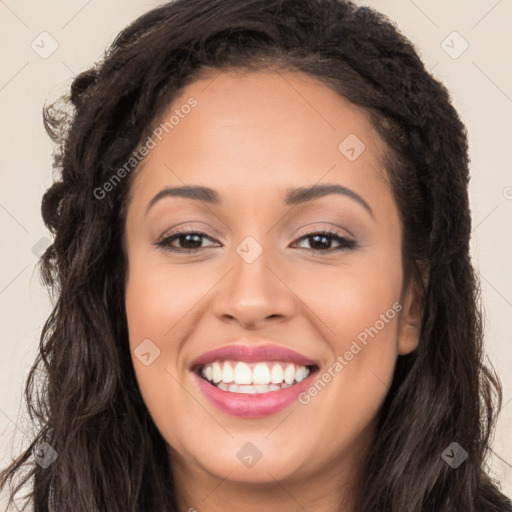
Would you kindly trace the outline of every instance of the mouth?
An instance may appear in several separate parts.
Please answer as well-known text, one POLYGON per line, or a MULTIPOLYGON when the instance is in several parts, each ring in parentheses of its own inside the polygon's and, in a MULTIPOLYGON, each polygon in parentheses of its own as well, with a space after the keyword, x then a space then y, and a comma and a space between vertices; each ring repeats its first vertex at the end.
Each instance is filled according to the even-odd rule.
POLYGON ((319 370, 319 363, 294 351, 275 345, 256 345, 236 344, 213 350, 199 357, 192 362, 190 369, 196 380, 199 390, 211 404, 223 413, 240 417, 253 418, 275 414, 292 404, 305 389, 310 386, 319 370))
POLYGON ((217 360, 210 363, 196 366, 193 371, 202 379, 219 389, 228 393, 259 394, 275 392, 296 385, 318 370, 318 365, 305 365, 284 361, 270 361, 250 362, 231 360, 217 360))

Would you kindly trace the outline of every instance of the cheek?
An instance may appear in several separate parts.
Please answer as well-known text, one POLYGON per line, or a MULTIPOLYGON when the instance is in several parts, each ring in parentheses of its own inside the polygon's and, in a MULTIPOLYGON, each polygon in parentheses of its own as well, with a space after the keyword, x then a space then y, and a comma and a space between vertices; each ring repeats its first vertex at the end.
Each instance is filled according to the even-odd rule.
POLYGON ((187 282, 180 282, 180 272, 175 273, 176 280, 162 277, 162 266, 138 265, 133 259, 126 288, 126 299, 125 303, 132 361, 139 389, 149 413, 166 441, 174 447, 180 447, 187 434, 180 417, 197 417, 198 409, 180 383, 183 377, 176 366, 180 343, 169 343, 170 336, 177 336, 181 325, 179 321, 183 318, 193 302, 192 297, 187 301, 187 282), (137 348, 146 342, 146 348, 143 352, 137 348), (147 356, 140 357, 141 353, 150 353, 148 365, 147 356), (177 410, 181 411, 179 416, 169 413, 177 410))
POLYGON ((198 282, 194 282, 191 278, 191 273, 179 267, 173 270, 163 261, 153 256, 148 252, 133 250, 130 256, 130 262, 129 279, 127 279, 125 304, 130 336, 130 343, 133 349, 135 344, 146 338, 162 341, 173 332, 178 321, 192 308, 203 288, 198 282))
POLYGON ((396 258, 385 259, 358 266, 337 269, 336 276, 317 280, 319 284, 306 293, 305 289, 301 292, 309 297, 308 304, 321 320, 315 324, 321 327, 322 335, 329 345, 331 356, 313 384, 302 398, 302 403, 310 407, 311 416, 318 419, 319 424, 330 425, 335 431, 342 424, 346 426, 346 431, 342 436, 344 441, 365 428, 376 415, 390 388, 397 357, 399 317, 402 307, 400 303, 402 280, 399 253, 396 258))
POLYGON ((305 311, 310 317, 314 325, 321 327, 322 334, 337 354, 343 353, 354 339, 361 333, 364 340, 364 331, 377 323, 380 337, 393 341, 393 349, 396 344, 397 321, 396 308, 392 308, 393 304, 400 302, 402 286, 402 271, 399 251, 376 251, 363 254, 355 254, 346 265, 317 267, 311 270, 310 277, 307 270, 301 273, 301 278, 294 280, 293 289, 306 305, 305 311), (382 321, 382 316, 391 308, 390 314, 382 321))
POLYGON ((173 332, 173 328, 180 316, 184 299, 178 275, 178 282, 164 279, 162 275, 163 266, 152 264, 148 255, 135 249, 130 254, 129 277, 126 284, 125 304, 128 327, 129 341, 133 365, 141 393, 152 416, 163 407, 170 396, 175 396, 178 391, 176 383, 168 372, 174 373, 169 362, 175 360, 178 348, 163 341, 173 332), (181 297, 179 301, 175 300, 177 296, 181 297))

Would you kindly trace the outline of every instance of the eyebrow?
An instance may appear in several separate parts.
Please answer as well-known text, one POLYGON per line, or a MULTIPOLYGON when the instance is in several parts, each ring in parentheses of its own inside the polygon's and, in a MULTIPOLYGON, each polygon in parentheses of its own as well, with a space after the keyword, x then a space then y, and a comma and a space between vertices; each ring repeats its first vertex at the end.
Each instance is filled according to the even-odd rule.
MULTIPOLYGON (((358 194, 349 188, 335 184, 322 184, 309 187, 288 188, 285 198, 285 205, 295 205, 300 204, 331 194, 339 194, 350 198, 357 202, 367 210, 370 215, 374 218, 373 210, 367 202, 358 194)), ((181 197, 218 205, 222 202, 218 192, 208 187, 193 185, 187 185, 176 187, 167 187, 163 189, 154 196, 148 204, 146 211, 146 215, 153 205, 164 197, 181 197)))
POLYGON ((364 207, 373 218, 374 216, 373 211, 369 204, 358 194, 349 188, 335 184, 322 184, 309 187, 301 187, 294 189, 288 189, 285 199, 285 205, 295 205, 309 201, 331 194, 340 194, 348 197, 354 200, 364 207))

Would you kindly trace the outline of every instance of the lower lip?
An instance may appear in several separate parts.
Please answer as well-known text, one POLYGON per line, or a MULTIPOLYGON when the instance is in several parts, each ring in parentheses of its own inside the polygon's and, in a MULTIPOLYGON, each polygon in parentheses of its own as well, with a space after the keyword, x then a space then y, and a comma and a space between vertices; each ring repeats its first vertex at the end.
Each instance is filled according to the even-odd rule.
POLYGON ((299 383, 281 390, 264 393, 248 394, 223 391, 199 376, 197 373, 193 372, 201 390, 216 408, 224 413, 236 416, 248 418, 253 418, 271 415, 281 411, 298 399, 299 394, 306 390, 309 387, 317 372, 315 371, 299 383))

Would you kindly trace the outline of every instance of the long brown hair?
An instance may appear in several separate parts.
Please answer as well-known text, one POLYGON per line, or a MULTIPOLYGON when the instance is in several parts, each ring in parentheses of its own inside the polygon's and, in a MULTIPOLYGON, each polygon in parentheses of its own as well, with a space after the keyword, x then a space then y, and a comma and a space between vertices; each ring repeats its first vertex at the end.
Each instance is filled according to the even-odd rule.
POLYGON ((133 170, 100 198, 94 193, 120 169, 150 133, 157 118, 183 88, 207 67, 220 70, 270 67, 304 72, 322 81, 368 113, 387 146, 384 162, 402 221, 404 266, 408 275, 423 286, 423 316, 418 349, 398 359, 393 384, 379 414, 377 432, 365 464, 365 480, 357 510, 368 512, 454 512, 512 511, 512 505, 484 470, 502 389, 494 372, 484 364, 479 285, 469 254, 471 223, 467 189, 469 177, 466 129, 452 106, 448 90, 428 73, 410 42, 381 13, 340 0, 176 0, 146 13, 121 32, 99 63, 75 77, 68 97, 44 109, 46 130, 57 143, 54 165, 57 176, 42 200, 42 216, 55 238, 41 258, 40 267, 45 284, 56 293, 56 304, 42 331, 39 354, 27 380, 26 397, 32 419, 39 427, 39 434, 19 458, 1 473, 1 488, 12 484, 12 496, 27 482, 35 511, 112 512, 178 510, 165 442, 150 417, 137 387, 129 351, 124 295, 127 261, 123 243, 126 200, 134 174, 133 170), (451 468, 440 456, 455 441, 470 455, 458 469, 451 468), (34 462, 33 451, 45 441, 59 456, 46 469, 34 462))

